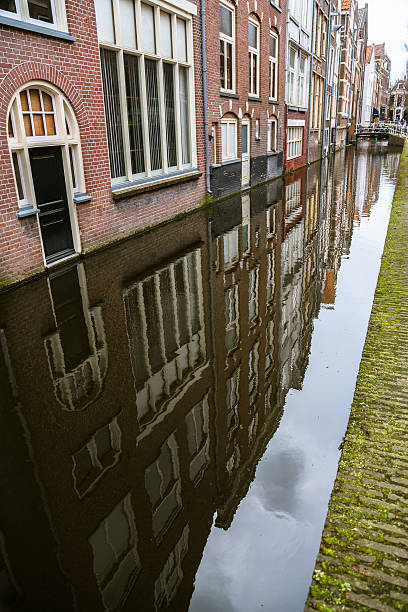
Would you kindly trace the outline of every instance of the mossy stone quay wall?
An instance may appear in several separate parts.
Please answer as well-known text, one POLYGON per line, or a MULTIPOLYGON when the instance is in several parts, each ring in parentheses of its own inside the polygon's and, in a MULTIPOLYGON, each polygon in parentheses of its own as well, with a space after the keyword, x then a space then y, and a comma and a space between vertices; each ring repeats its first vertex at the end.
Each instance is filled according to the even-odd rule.
POLYGON ((408 141, 402 155, 384 253, 356 387, 347 433, 333 491, 308 599, 305 610, 343 610, 347 609, 384 611, 408 610, 408 141))

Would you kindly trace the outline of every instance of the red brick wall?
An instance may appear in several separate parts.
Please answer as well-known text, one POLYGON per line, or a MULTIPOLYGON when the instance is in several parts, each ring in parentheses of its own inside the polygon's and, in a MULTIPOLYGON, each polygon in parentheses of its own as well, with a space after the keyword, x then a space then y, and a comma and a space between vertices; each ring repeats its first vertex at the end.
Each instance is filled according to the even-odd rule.
MULTIPOLYGON (((278 121, 277 151, 281 151, 283 144, 284 122, 285 58, 286 30, 286 0, 281 1, 282 13, 272 6, 269 0, 249 0, 249 3, 230 1, 230 5, 235 7, 236 78, 236 93, 239 99, 220 96, 220 53, 219 30, 219 0, 207 1, 206 40, 207 49, 209 130, 212 124, 217 124, 217 164, 221 159, 221 140, 220 125, 221 117, 230 111, 237 117, 247 114, 251 119, 251 157, 265 155, 267 151, 267 112, 270 118, 276 117, 278 121), (248 50, 248 19, 250 15, 258 19, 260 26, 260 92, 261 102, 248 99, 249 81, 248 50), (270 30, 275 30, 279 35, 278 94, 280 105, 269 103, 269 42, 270 30), (255 140, 255 119, 260 119, 260 140, 255 140)), ((240 128, 238 134, 238 156, 241 157, 240 128)), ((213 163, 212 147, 210 147, 210 164, 213 163)))
MULTIPOLYGON (((77 39, 73 43, 26 31, 0 25, 0 166, 2 171, 0 181, 0 278, 22 277, 44 267, 37 216, 17 219, 18 206, 6 133, 8 107, 16 89, 32 79, 45 80, 57 86, 72 104, 79 124, 86 186, 87 191, 93 198, 90 203, 76 207, 83 251, 122 235, 129 235, 137 229, 156 223, 197 205, 205 195, 205 177, 148 194, 142 194, 115 203, 112 197, 96 24, 93 0, 65 0, 69 33, 77 39)), ((193 20, 198 168, 204 173, 203 108, 201 52, 201 19, 198 0, 193 0, 198 7, 198 15, 193 20)))

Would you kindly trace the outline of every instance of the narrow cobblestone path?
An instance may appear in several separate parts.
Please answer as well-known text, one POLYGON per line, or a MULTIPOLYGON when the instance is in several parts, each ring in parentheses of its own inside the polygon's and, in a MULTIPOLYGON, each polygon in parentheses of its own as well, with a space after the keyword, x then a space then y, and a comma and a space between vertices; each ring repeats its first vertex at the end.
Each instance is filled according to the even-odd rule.
POLYGON ((402 156, 385 247, 347 432, 343 444, 343 450, 331 499, 306 610, 343 610, 347 609, 387 611, 396 610, 408 610, 408 319, 408 144, 406 144, 402 156))

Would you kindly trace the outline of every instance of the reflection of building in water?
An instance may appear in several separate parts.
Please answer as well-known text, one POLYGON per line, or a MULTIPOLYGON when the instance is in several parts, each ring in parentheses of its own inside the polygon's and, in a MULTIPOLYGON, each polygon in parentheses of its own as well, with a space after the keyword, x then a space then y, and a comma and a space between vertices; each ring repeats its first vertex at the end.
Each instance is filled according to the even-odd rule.
POLYGON ((0 468, 2 504, 0 511, 0 602, 21 592, 20 610, 93 611, 187 609, 194 578, 211 525, 215 502, 214 383, 206 347, 210 345, 207 220, 200 215, 123 245, 113 271, 105 264, 113 255, 102 254, 81 264, 5 295, 0 316, 1 339, 0 364, 1 404, 4 410, 0 468), (168 245, 168 264, 163 264, 164 247, 152 255, 151 240, 168 245), (142 409, 137 397, 140 391, 148 397, 150 413, 142 409), (116 347, 107 370, 107 346, 116 347), (138 342, 142 348, 139 361, 133 352, 138 342), (183 251, 174 254, 173 245, 179 243, 183 251), (130 284, 127 279, 137 277, 139 282, 130 284), (6 351, 5 335, 11 339, 6 351))
POLYGON ((100 304, 90 307, 87 294, 85 274, 82 264, 68 270, 53 274, 50 278, 49 282, 55 320, 56 330, 45 337, 45 343, 56 396, 64 410, 82 410, 94 401, 101 392, 108 365, 108 357, 102 315, 102 309, 100 304))
POLYGON ((212 225, 213 247, 212 259, 215 332, 217 387, 216 402, 218 413, 217 429, 218 435, 217 453, 218 497, 216 525, 228 529, 237 507, 247 490, 260 457, 278 424, 281 408, 276 403, 279 372, 278 368, 279 296, 278 272, 280 264, 281 208, 280 198, 281 186, 277 183, 263 187, 218 205, 212 225))
POLYGON ((201 261, 201 249, 196 249, 162 268, 143 280, 132 285, 124 291, 124 300, 132 366, 135 384, 137 413, 141 432, 153 423, 166 407, 172 398, 199 374, 198 369, 205 362, 206 356, 203 316, 201 261))

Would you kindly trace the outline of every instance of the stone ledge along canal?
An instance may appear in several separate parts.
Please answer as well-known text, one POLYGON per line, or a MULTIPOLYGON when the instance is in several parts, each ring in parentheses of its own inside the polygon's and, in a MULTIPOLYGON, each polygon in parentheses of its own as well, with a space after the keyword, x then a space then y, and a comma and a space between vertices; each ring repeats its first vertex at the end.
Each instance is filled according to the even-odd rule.
POLYGON ((308 593, 340 454, 339 446, 346 429, 385 240, 400 154, 385 145, 362 143, 323 162, 224 201, 77 262, 0 295, 0 390, 2 430, 0 449, 0 610, 63 611, 169 610, 199 612, 238 611, 301 612, 308 593))

